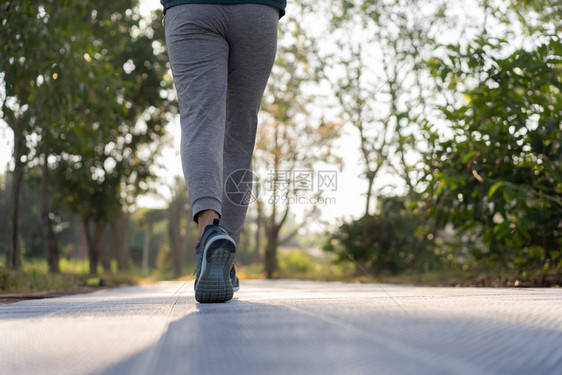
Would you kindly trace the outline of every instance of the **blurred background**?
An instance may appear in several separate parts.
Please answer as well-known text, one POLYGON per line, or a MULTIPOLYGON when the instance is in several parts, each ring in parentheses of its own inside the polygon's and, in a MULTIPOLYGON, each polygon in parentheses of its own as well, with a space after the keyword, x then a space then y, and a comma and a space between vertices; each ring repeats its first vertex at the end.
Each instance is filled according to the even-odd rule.
MULTIPOLYGON (((280 21, 278 54, 262 104, 254 164, 256 183, 236 261, 242 278, 260 277, 373 282, 380 281, 437 285, 546 286, 561 284, 562 264, 562 3, 554 0, 334 0, 328 1, 288 0, 287 13, 280 21)), ((192 278, 197 227, 193 222, 180 162, 178 109, 167 56, 160 3, 156 0, 51 0, 7 1, 0 5, 0 293, 72 287, 98 275, 111 285, 176 278, 192 278)))

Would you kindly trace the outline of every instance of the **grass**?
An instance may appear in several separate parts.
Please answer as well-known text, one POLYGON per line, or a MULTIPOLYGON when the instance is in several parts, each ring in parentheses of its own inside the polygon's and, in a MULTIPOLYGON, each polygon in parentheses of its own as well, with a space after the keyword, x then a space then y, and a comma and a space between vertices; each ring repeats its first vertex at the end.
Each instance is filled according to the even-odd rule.
MULTIPOLYGON (((544 286, 559 287, 562 283, 562 275, 552 272, 545 278, 546 282, 537 276, 523 276, 512 271, 472 270, 471 272, 452 267, 444 267, 440 270, 421 272, 407 271, 397 274, 372 273, 358 272, 353 261, 334 263, 334 256, 329 254, 312 255, 298 249, 281 249, 278 254, 278 272, 275 276, 279 278, 318 281, 333 281, 363 283, 369 283, 376 282, 383 283, 450 287, 454 286, 459 287, 479 286, 490 287, 527 287, 532 286, 537 287, 544 286)), ((262 264, 254 264, 240 267, 239 275, 242 279, 261 278, 265 277, 262 264)))
MULTIPOLYGON (((332 255, 328 254, 321 256, 310 255, 298 249, 281 249, 278 253, 278 271, 276 275, 277 278, 306 280, 327 281, 348 281, 353 278, 355 271, 355 266, 351 263, 346 263, 334 264, 332 255)), ((258 279, 265 278, 265 274, 263 264, 259 263, 242 266, 236 271, 241 279, 258 279)))
POLYGON ((71 289, 86 286, 99 286, 102 278, 107 286, 116 286, 126 284, 133 284, 137 283, 142 279, 129 272, 101 272, 96 277, 92 277, 89 273, 88 261, 70 261, 65 259, 61 259, 60 264, 60 274, 49 274, 47 263, 43 260, 27 260, 23 262, 21 270, 17 271, 13 271, 7 270, 3 264, 0 264, 0 294, 13 293, 28 293, 49 290, 58 290, 71 289))
MULTIPOLYGON (((562 286, 560 274, 550 275, 552 280, 545 284, 542 280, 539 284, 533 277, 522 278, 515 275, 493 273, 489 272, 471 273, 452 268, 422 273, 406 272, 396 275, 358 273, 353 262, 334 263, 334 254, 310 254, 298 249, 281 249, 278 253, 278 272, 274 277, 286 279, 351 282, 374 282, 434 286, 562 286)), ((72 289, 89 285, 98 285, 101 278, 107 286, 113 286, 151 283, 163 280, 172 280, 173 276, 171 271, 151 270, 145 271, 133 265, 130 272, 117 272, 116 263, 112 264, 112 272, 101 272, 94 278, 89 273, 89 266, 87 261, 60 259, 60 274, 49 274, 45 260, 25 260, 20 271, 8 271, 0 259, 0 294, 13 293, 28 293, 49 290, 59 290, 72 289)), ((262 262, 242 266, 236 270, 241 279, 263 279, 265 275, 262 262)), ((193 266, 184 269, 183 276, 175 280, 194 280, 193 266)))

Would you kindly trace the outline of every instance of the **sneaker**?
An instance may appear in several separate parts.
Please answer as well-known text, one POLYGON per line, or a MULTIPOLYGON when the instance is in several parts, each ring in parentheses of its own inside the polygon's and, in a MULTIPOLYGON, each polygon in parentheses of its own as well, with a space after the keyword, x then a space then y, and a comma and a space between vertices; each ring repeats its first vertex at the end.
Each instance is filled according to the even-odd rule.
POLYGON ((234 265, 233 266, 230 271, 230 277, 233 289, 233 292, 238 292, 239 290, 239 279, 236 274, 236 271, 234 265))
POLYGON ((195 297, 198 302, 203 303, 224 302, 232 299, 234 290, 231 278, 231 271, 234 260, 236 248, 236 242, 230 237, 225 229, 219 225, 219 219, 214 219, 213 224, 206 226, 201 240, 196 247, 196 258, 197 264, 196 269, 195 292, 195 297))

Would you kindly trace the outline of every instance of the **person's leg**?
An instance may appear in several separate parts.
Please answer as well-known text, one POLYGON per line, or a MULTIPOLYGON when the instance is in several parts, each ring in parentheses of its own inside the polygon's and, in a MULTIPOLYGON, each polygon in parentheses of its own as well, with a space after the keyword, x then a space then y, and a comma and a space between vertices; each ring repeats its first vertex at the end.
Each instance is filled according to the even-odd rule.
POLYGON ((205 226, 212 223, 215 217, 220 217, 222 209, 221 204, 223 188, 223 153, 225 128, 229 49, 229 44, 225 38, 226 20, 220 6, 214 5, 189 4, 172 7, 167 11, 165 21, 166 41, 180 108, 181 138, 181 154, 184 174, 194 219, 200 226, 199 239, 205 226))
POLYGON ((181 153, 184 172, 194 220, 199 223, 199 241, 196 246, 196 278, 194 283, 195 299, 200 303, 225 302, 232 298, 234 290, 230 275, 237 244, 219 224, 218 218, 222 212, 221 204, 223 188, 223 155, 226 109, 226 97, 228 74, 229 44, 225 37, 227 16, 221 6, 210 4, 190 4, 173 7, 167 11, 165 22, 167 47, 180 107, 181 137, 181 153))
POLYGON ((251 174, 238 173, 232 176, 235 181, 228 181, 229 175, 238 170, 252 170, 251 161, 255 142, 258 110, 275 57, 277 44, 277 27, 279 16, 279 10, 265 5, 253 4, 223 6, 229 15, 228 31, 226 37, 230 47, 228 67, 228 81, 226 111, 226 127, 224 141, 223 168, 223 180, 226 186, 222 198, 222 214, 221 224, 236 242, 239 242, 249 202, 243 200, 244 193, 232 194, 233 183, 240 182, 238 189, 251 189, 251 174), (239 181, 245 177, 246 181, 239 181))

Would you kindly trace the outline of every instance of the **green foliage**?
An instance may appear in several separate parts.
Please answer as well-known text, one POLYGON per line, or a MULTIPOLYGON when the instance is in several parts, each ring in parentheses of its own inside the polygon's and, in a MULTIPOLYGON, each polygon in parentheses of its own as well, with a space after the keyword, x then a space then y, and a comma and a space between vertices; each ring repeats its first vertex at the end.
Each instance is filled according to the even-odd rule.
POLYGON ((530 0, 507 0, 509 9, 515 13, 519 21, 524 27, 526 32, 530 34, 536 33, 541 34, 559 35, 562 31, 562 2, 558 1, 530 0))
POLYGON ((84 218, 96 221, 110 221, 122 207, 131 204, 134 197, 148 189, 147 181, 153 178, 153 163, 152 154, 158 151, 158 142, 164 133, 164 117, 170 103, 165 92, 171 85, 171 80, 163 80, 167 70, 161 26, 154 29, 157 17, 152 18, 152 25, 139 32, 142 22, 135 8, 137 1, 112 2, 106 1, 90 8, 84 20, 90 44, 81 57, 80 65, 95 66, 98 72, 75 84, 88 91, 90 98, 78 111, 80 118, 69 124, 64 143, 58 141, 56 170, 57 190, 57 201, 60 207, 69 208, 84 218), (153 43, 161 49, 155 51, 153 43), (137 36, 131 32, 136 29, 137 36))
MULTIPOLYGON (((25 159, 28 167, 27 178, 35 182, 50 175, 50 186, 54 191, 57 213, 67 212, 78 215, 85 222, 101 223, 100 231, 122 211, 123 207, 131 205, 138 194, 147 191, 154 176, 153 154, 158 152, 164 132, 163 122, 169 110, 168 92, 172 83, 169 76, 163 31, 157 14, 146 20, 140 18, 137 0, 113 1, 69 0, 64 2, 52 0, 27 1, 4 1, 0 6, 1 21, 0 74, 5 84, 5 94, 0 104, 5 120, 26 147, 21 155, 15 155, 16 160, 25 159), (48 169, 37 171, 39 164, 46 164, 48 169)), ((90 254, 97 253, 98 249, 92 248, 90 254)))
POLYGON ((419 210, 407 208, 403 197, 382 197, 380 201, 380 210, 374 215, 366 215, 359 219, 344 223, 339 228, 328 240, 323 249, 329 251, 336 252, 340 260, 353 261, 359 264, 360 271, 368 270, 395 274, 408 269, 427 270, 433 267, 438 263, 438 259, 430 250, 430 241, 426 235, 427 230, 424 225, 424 219, 419 210))
POLYGON ((451 222, 459 231, 472 231, 480 235, 486 248, 472 249, 471 256, 497 265, 521 267, 535 266, 546 272, 550 266, 558 267, 562 265, 559 251, 562 247, 562 113, 562 44, 559 37, 553 36, 531 49, 520 49, 501 59, 499 51, 505 48, 507 41, 481 38, 465 49, 451 46, 447 59, 434 59, 430 63, 433 74, 450 87, 456 88, 455 82, 475 83, 472 88, 461 89, 466 99, 464 105, 449 105, 441 109, 454 134, 450 139, 440 141, 433 135, 434 147, 426 157, 428 188, 426 192, 427 210, 441 227, 451 222))
POLYGON ((279 268, 284 271, 290 274, 296 274, 303 275, 311 273, 314 269, 315 265, 311 258, 305 255, 301 251, 295 250, 287 253, 279 257, 279 268))

